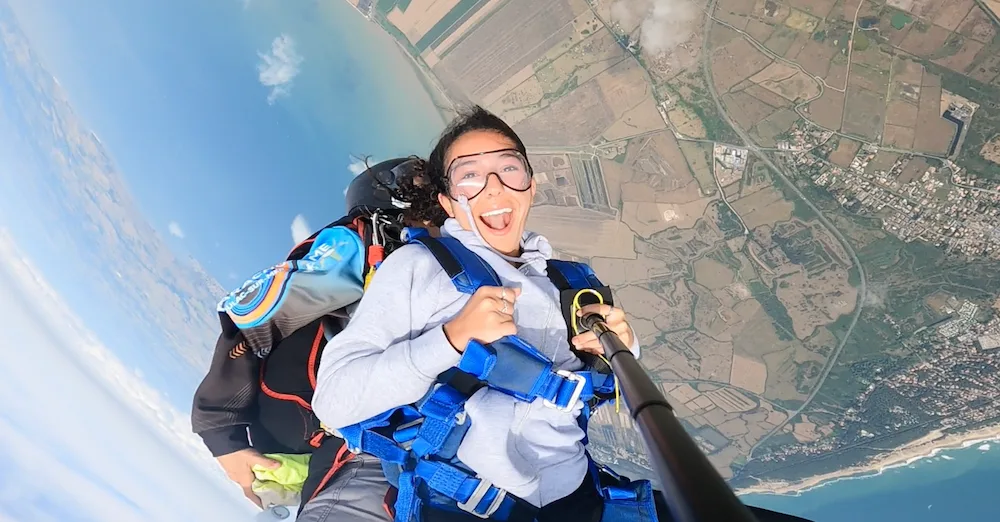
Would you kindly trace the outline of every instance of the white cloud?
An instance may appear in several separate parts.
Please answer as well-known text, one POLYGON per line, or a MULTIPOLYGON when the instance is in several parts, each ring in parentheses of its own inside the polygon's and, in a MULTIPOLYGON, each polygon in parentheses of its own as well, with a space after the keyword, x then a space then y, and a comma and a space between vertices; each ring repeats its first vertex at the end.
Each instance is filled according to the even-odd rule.
POLYGON ((611 19, 626 28, 634 27, 640 19, 641 25, 639 40, 641 45, 646 52, 656 55, 668 52, 691 37, 700 12, 692 0, 617 0, 611 7, 611 19))
POLYGON ((273 40, 270 53, 257 53, 261 60, 258 64, 259 80, 262 85, 270 89, 267 100, 269 104, 273 104, 278 98, 289 95, 293 80, 300 73, 300 66, 304 59, 296 50, 294 41, 288 34, 282 34, 273 40))
POLYGON ((309 237, 312 233, 312 229, 302 214, 296 215, 291 224, 291 231, 293 242, 297 245, 309 237))
POLYGON ((178 238, 182 239, 185 237, 185 233, 178 223, 172 220, 168 225, 168 230, 170 234, 178 238))
POLYGON ((173 408, 159 391, 149 386, 138 372, 125 366, 80 320, 17 248, 9 236, 0 229, 0 294, 13 297, 0 301, 0 355, 6 363, 0 367, 0 458, 4 463, 0 485, 0 519, 27 520, 249 520, 253 509, 230 483, 190 429, 189 417, 173 408))
POLYGON ((351 160, 348 166, 349 171, 351 172, 353 176, 357 176, 366 170, 370 166, 375 165, 381 161, 369 156, 366 164, 366 158, 359 158, 351 155, 351 160))
MULTIPOLYGON (((348 169, 352 175, 352 179, 366 170, 370 166, 375 165, 381 161, 373 157, 361 158, 351 155, 348 169)), ((346 185, 343 192, 346 197, 348 189, 346 185)))

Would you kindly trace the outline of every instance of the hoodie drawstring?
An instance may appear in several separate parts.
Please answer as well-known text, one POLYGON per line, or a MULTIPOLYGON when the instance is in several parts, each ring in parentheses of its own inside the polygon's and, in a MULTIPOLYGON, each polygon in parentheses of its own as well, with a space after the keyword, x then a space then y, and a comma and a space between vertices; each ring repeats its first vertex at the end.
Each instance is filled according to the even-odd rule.
MULTIPOLYGON (((478 225, 472 212, 466 196, 460 195, 457 199, 459 205, 464 212, 471 225, 472 231, 481 244, 500 257, 511 263, 522 263, 522 268, 525 266, 533 266, 538 272, 544 272, 544 269, 534 265, 540 261, 544 264, 545 260, 537 257, 526 259, 522 257, 514 257, 506 255, 498 251, 489 244, 484 238, 478 228, 478 225)), ((520 246, 524 247, 524 237, 520 238, 520 246)))

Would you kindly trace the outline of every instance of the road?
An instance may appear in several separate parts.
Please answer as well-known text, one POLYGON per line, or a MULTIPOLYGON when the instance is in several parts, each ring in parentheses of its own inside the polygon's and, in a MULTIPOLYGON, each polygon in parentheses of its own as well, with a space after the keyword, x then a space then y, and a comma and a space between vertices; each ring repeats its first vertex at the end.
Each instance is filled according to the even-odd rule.
MULTIPOLYGON (((753 459, 753 452, 784 427, 786 423, 803 411, 812 401, 821 388, 851 335, 862 312, 867 293, 867 281, 864 268, 853 248, 843 235, 799 189, 789 178, 785 170, 774 163, 743 129, 736 124, 728 114, 715 88, 711 70, 711 53, 710 40, 713 18, 708 16, 705 20, 702 55, 702 65, 708 89, 722 118, 729 124, 745 143, 747 148, 756 154, 817 216, 819 221, 832 232, 841 243, 850 256, 854 265, 858 269, 860 281, 857 304, 853 317, 843 338, 829 358, 816 384, 801 406, 790 413, 786 420, 771 430, 752 447, 747 459, 753 459)), ((709 13, 713 13, 718 0, 712 0, 707 9, 709 13)))

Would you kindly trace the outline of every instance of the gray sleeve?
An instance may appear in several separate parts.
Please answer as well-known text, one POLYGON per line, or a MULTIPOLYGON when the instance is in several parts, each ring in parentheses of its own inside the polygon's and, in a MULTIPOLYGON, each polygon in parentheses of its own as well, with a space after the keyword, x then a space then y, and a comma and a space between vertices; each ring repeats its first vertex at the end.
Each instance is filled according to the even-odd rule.
POLYGON ((415 402, 425 394, 440 373, 457 364, 461 354, 454 350, 444 334, 442 326, 426 324, 437 303, 435 277, 441 270, 434 258, 420 246, 414 245, 399 249, 386 259, 376 273, 346 328, 329 342, 324 351, 317 377, 317 385, 312 402, 314 411, 321 421, 333 429, 351 425, 396 407, 415 402))

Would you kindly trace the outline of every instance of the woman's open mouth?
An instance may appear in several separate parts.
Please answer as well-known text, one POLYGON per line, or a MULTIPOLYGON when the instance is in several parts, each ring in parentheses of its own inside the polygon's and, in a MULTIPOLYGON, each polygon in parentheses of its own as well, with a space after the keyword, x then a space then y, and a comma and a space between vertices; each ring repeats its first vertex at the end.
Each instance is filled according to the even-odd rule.
POLYGON ((479 220, 494 234, 501 235, 509 231, 512 218, 512 209, 508 208, 502 208, 485 212, 479 216, 479 220))

